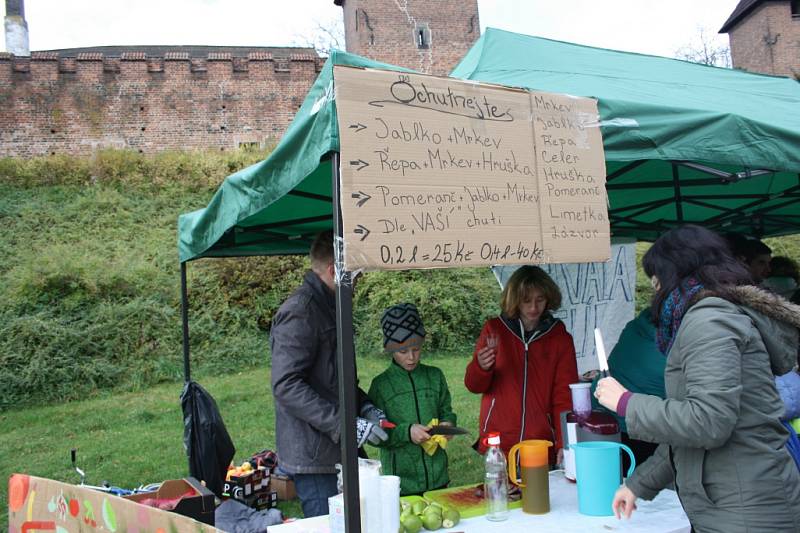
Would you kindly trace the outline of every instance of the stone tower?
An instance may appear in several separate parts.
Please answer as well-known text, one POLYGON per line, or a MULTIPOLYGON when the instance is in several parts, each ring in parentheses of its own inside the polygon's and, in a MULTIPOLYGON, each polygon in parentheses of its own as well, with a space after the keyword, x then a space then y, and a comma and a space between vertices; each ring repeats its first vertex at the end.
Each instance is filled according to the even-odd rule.
POLYGON ((480 31, 477 0, 334 0, 335 4, 343 8, 346 47, 347 51, 376 60, 410 68, 421 72, 439 75, 447 75, 478 38, 480 31))
POLYGON ((800 80, 800 0, 740 0, 738 4, 719 32, 729 34, 730 45, 733 67, 767 74, 793 77, 800 80))
POLYGON ((27 23, 24 16, 24 0, 6 0, 6 14, 4 23, 5 29, 5 33, 6 51, 17 56, 28 56, 30 55, 27 23))

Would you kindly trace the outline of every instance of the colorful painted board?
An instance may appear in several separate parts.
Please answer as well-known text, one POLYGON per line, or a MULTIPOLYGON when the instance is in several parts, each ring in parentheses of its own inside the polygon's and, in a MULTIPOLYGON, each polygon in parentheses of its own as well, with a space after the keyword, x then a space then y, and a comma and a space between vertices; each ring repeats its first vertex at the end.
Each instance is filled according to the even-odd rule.
POLYGON ((24 533, 32 531, 53 531, 57 533, 102 531, 106 533, 143 532, 162 533, 176 531, 191 531, 197 533, 213 533, 221 530, 190 518, 87 488, 48 479, 14 473, 9 479, 9 533, 24 533))
MULTIPOLYGON (((486 512, 485 503, 482 495, 478 493, 478 489, 482 489, 482 484, 471 484, 466 486, 452 487, 426 492, 422 495, 426 500, 439 503, 444 506, 452 507, 459 511, 462 518, 470 518, 483 515, 486 512)), ((521 500, 509 502, 509 509, 521 508, 521 500)))

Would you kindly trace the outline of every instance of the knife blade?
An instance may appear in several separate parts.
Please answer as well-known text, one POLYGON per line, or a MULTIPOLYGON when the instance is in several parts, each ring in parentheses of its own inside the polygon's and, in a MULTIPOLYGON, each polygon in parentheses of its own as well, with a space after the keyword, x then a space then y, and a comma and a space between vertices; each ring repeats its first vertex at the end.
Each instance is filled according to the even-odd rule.
POLYGON ((597 356, 599 365, 599 369, 603 377, 609 377, 607 358, 601 333, 599 328, 595 328, 594 331, 595 340, 597 356))
POLYGON ((467 434, 470 432, 463 428, 453 426, 441 425, 436 425, 438 426, 433 426, 426 432, 430 435, 458 435, 467 434))

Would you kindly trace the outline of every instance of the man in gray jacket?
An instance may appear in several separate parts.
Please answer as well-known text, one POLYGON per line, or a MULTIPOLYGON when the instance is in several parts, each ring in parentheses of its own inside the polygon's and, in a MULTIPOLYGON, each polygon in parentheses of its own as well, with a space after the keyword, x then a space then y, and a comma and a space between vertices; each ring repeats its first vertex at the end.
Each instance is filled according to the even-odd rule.
MULTIPOLYGON (((341 462, 340 441, 340 411, 338 390, 334 252, 332 232, 328 231, 317 236, 310 250, 311 270, 306 273, 302 284, 281 306, 273 319, 270 337, 272 360, 272 389, 275 407, 275 425, 278 457, 280 468, 293 476, 296 490, 306 517, 328 514, 328 497, 338 494, 335 464, 341 462)), ((362 390, 357 388, 361 417, 357 419, 357 439, 360 447, 368 441, 374 444, 387 439, 387 435, 379 426, 379 420, 386 416, 371 404, 362 390)))

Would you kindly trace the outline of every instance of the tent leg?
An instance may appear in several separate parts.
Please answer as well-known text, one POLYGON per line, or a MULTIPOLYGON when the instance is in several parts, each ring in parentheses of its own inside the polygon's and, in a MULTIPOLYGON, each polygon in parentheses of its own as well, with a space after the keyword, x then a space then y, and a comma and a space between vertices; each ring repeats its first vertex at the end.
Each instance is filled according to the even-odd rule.
POLYGON ((671 164, 672 170, 673 186, 674 190, 676 210, 676 218, 678 222, 682 224, 684 220, 681 190, 679 176, 679 169, 677 164, 673 163, 671 164))
MULTIPOLYGON (((340 439, 345 511, 345 532, 350 533, 361 533, 359 497, 357 445, 355 427, 357 409, 356 400, 356 385, 357 381, 353 335, 352 299, 353 289, 351 274, 337 268, 338 278, 336 296, 338 390, 340 406, 340 439)), ((339 153, 333 153, 331 158, 333 189, 333 216, 335 243, 337 249, 342 242, 343 230, 339 201, 340 195, 339 153)))
POLYGON ((187 290, 186 267, 186 262, 180 262, 181 289, 181 309, 182 323, 183 345, 184 371, 184 376, 185 382, 190 382, 190 359, 189 336, 188 313, 188 297, 187 290))

